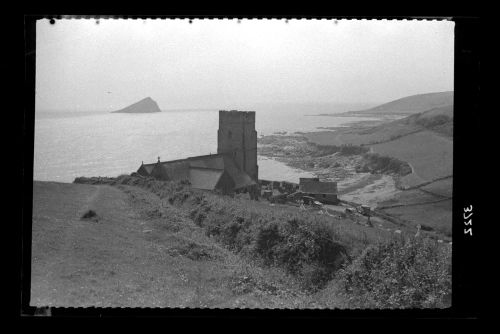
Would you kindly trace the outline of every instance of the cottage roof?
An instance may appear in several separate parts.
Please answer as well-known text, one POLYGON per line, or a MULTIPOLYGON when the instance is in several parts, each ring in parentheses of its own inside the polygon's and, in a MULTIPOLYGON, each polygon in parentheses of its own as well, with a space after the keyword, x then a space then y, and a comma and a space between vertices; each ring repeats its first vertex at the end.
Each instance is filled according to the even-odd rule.
POLYGON ((193 167, 219 169, 223 170, 225 165, 224 155, 220 154, 216 154, 212 155, 207 155, 187 158, 191 167, 193 167))
POLYGON ((229 177, 234 181, 234 190, 250 186, 257 184, 247 173, 239 169, 231 156, 226 154, 215 154, 208 155, 192 157, 185 159, 149 164, 153 167, 155 176, 161 175, 164 179, 175 180, 189 179, 193 188, 204 189, 214 189, 225 170, 229 177))
POLYGON ((141 165, 137 171, 138 173, 142 169, 148 173, 149 174, 151 174, 152 170, 153 170, 155 165, 157 164, 154 163, 152 164, 145 164, 141 165))
POLYGON ((198 189, 211 190, 215 189, 224 171, 219 169, 214 169, 202 168, 191 167, 189 170, 189 179, 192 187, 198 189))
POLYGON ((337 183, 335 182, 325 182, 310 180, 300 180, 301 182, 299 187, 300 191, 307 193, 330 194, 337 194, 337 183))
POLYGON ((230 155, 224 154, 213 154, 215 155, 210 155, 194 157, 188 158, 191 168, 207 168, 212 169, 225 170, 229 176, 233 179, 235 185, 234 188, 237 189, 246 187, 251 186, 256 184, 248 174, 238 168, 233 159, 230 155))
POLYGON ((160 174, 166 176, 170 180, 183 180, 189 178, 189 165, 185 159, 181 160, 176 160, 174 161, 157 163, 155 169, 155 174, 159 173, 160 174))

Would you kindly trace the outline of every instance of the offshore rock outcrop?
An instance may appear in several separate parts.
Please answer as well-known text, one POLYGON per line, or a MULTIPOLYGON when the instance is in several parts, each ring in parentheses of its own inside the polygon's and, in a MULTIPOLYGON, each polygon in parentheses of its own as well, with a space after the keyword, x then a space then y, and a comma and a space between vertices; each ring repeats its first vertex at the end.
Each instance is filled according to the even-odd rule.
POLYGON ((147 97, 129 106, 119 110, 111 112, 114 113, 150 113, 161 112, 161 111, 157 103, 151 97, 147 97))

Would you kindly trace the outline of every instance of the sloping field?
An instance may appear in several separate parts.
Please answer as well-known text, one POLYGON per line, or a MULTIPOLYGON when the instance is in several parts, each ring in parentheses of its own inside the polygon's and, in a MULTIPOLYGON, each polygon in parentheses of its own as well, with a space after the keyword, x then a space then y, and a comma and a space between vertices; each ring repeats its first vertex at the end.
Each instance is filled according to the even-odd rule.
POLYGON ((452 233, 452 200, 447 200, 434 203, 397 207, 382 210, 393 216, 397 217, 415 225, 420 224, 424 230, 429 228, 451 239, 452 233))
POLYGON ((449 105, 453 105, 453 91, 449 91, 445 92, 441 92, 422 94, 414 95, 402 98, 380 105, 376 107, 358 112, 359 113, 416 113, 431 109, 449 105))
POLYGON ((417 179, 403 178, 403 182, 410 186, 414 186, 418 179, 429 181, 448 176, 453 175, 453 142, 430 131, 424 131, 406 136, 400 138, 386 143, 370 145, 374 152, 384 155, 394 157, 407 162, 412 166, 414 173, 418 177, 417 179))
POLYGON ((449 104, 448 106, 432 109, 400 119, 378 125, 359 128, 350 128, 340 129, 333 132, 325 131, 303 134, 312 142, 321 145, 360 145, 375 144, 394 140, 426 129, 451 139, 453 134, 453 107, 449 104))
POLYGON ((379 208, 384 212, 405 221, 410 226, 415 226, 419 224, 427 231, 434 233, 441 239, 447 239, 451 240, 452 218, 452 200, 445 197, 452 197, 443 195, 448 191, 451 192, 451 186, 450 182, 447 178, 446 180, 436 182, 436 187, 433 183, 418 189, 414 189, 400 192, 390 199, 380 203, 379 208), (426 187, 427 188, 435 191, 431 192, 425 191, 426 187))
POLYGON ((391 122, 391 126, 383 125, 364 129, 340 130, 334 132, 332 131, 323 131, 311 133, 305 133, 304 135, 312 142, 319 145, 334 145, 338 146, 343 145, 363 145, 388 141, 421 130, 420 126, 408 125, 395 122, 391 122))
POLYGON ((432 193, 440 196, 447 197, 452 197, 453 183, 453 177, 438 181, 437 181, 421 187, 422 190, 431 192, 432 193))
MULTIPOLYGON (((299 306, 303 300, 301 296, 292 292, 276 296, 255 293, 261 287, 285 292, 281 287, 286 278, 278 271, 267 270, 263 271, 249 265, 238 257, 218 245, 180 212, 173 207, 161 206, 158 196, 134 187, 123 186, 119 188, 103 185, 68 184, 49 182, 34 182, 31 295, 31 306, 90 307, 262 307, 299 306), (84 221, 80 218, 89 208, 97 213, 97 219, 84 221)), ((288 290, 294 284, 287 282, 288 290)))
POLYGON ((395 121, 386 126, 386 124, 365 129, 356 129, 351 131, 341 130, 341 134, 335 139, 343 144, 358 145, 363 145, 388 141, 422 130, 418 125, 406 124, 402 122, 395 121))

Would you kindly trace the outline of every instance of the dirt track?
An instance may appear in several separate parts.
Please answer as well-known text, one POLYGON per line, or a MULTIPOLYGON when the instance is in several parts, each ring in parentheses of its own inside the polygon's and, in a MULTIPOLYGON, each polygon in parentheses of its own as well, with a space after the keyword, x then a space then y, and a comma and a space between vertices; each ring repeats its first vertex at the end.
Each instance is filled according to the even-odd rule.
POLYGON ((33 243, 31 305, 69 306, 162 306, 167 300, 179 306, 189 294, 189 289, 182 291, 182 280, 171 272, 164 270, 163 255, 148 241, 144 232, 147 224, 141 224, 136 214, 126 206, 127 195, 117 189, 107 186, 79 186, 50 183, 35 187, 35 196, 33 226, 33 243), (81 215, 91 207, 100 217, 98 222, 80 220, 81 215), (158 287, 172 287, 179 284, 176 289, 159 289, 158 287), (45 197, 43 201, 37 201, 41 196, 45 197), (174 290, 182 293, 172 294, 174 290), (154 289, 145 289, 146 285, 154 289))

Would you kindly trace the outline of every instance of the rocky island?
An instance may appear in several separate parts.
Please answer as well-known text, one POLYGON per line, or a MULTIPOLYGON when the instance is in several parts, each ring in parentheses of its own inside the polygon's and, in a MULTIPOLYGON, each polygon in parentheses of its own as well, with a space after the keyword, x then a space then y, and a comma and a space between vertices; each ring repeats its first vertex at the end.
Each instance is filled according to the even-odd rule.
POLYGON ((161 112, 161 111, 156 101, 154 101, 151 97, 147 97, 129 106, 119 110, 111 112, 114 113, 150 113, 161 112))

